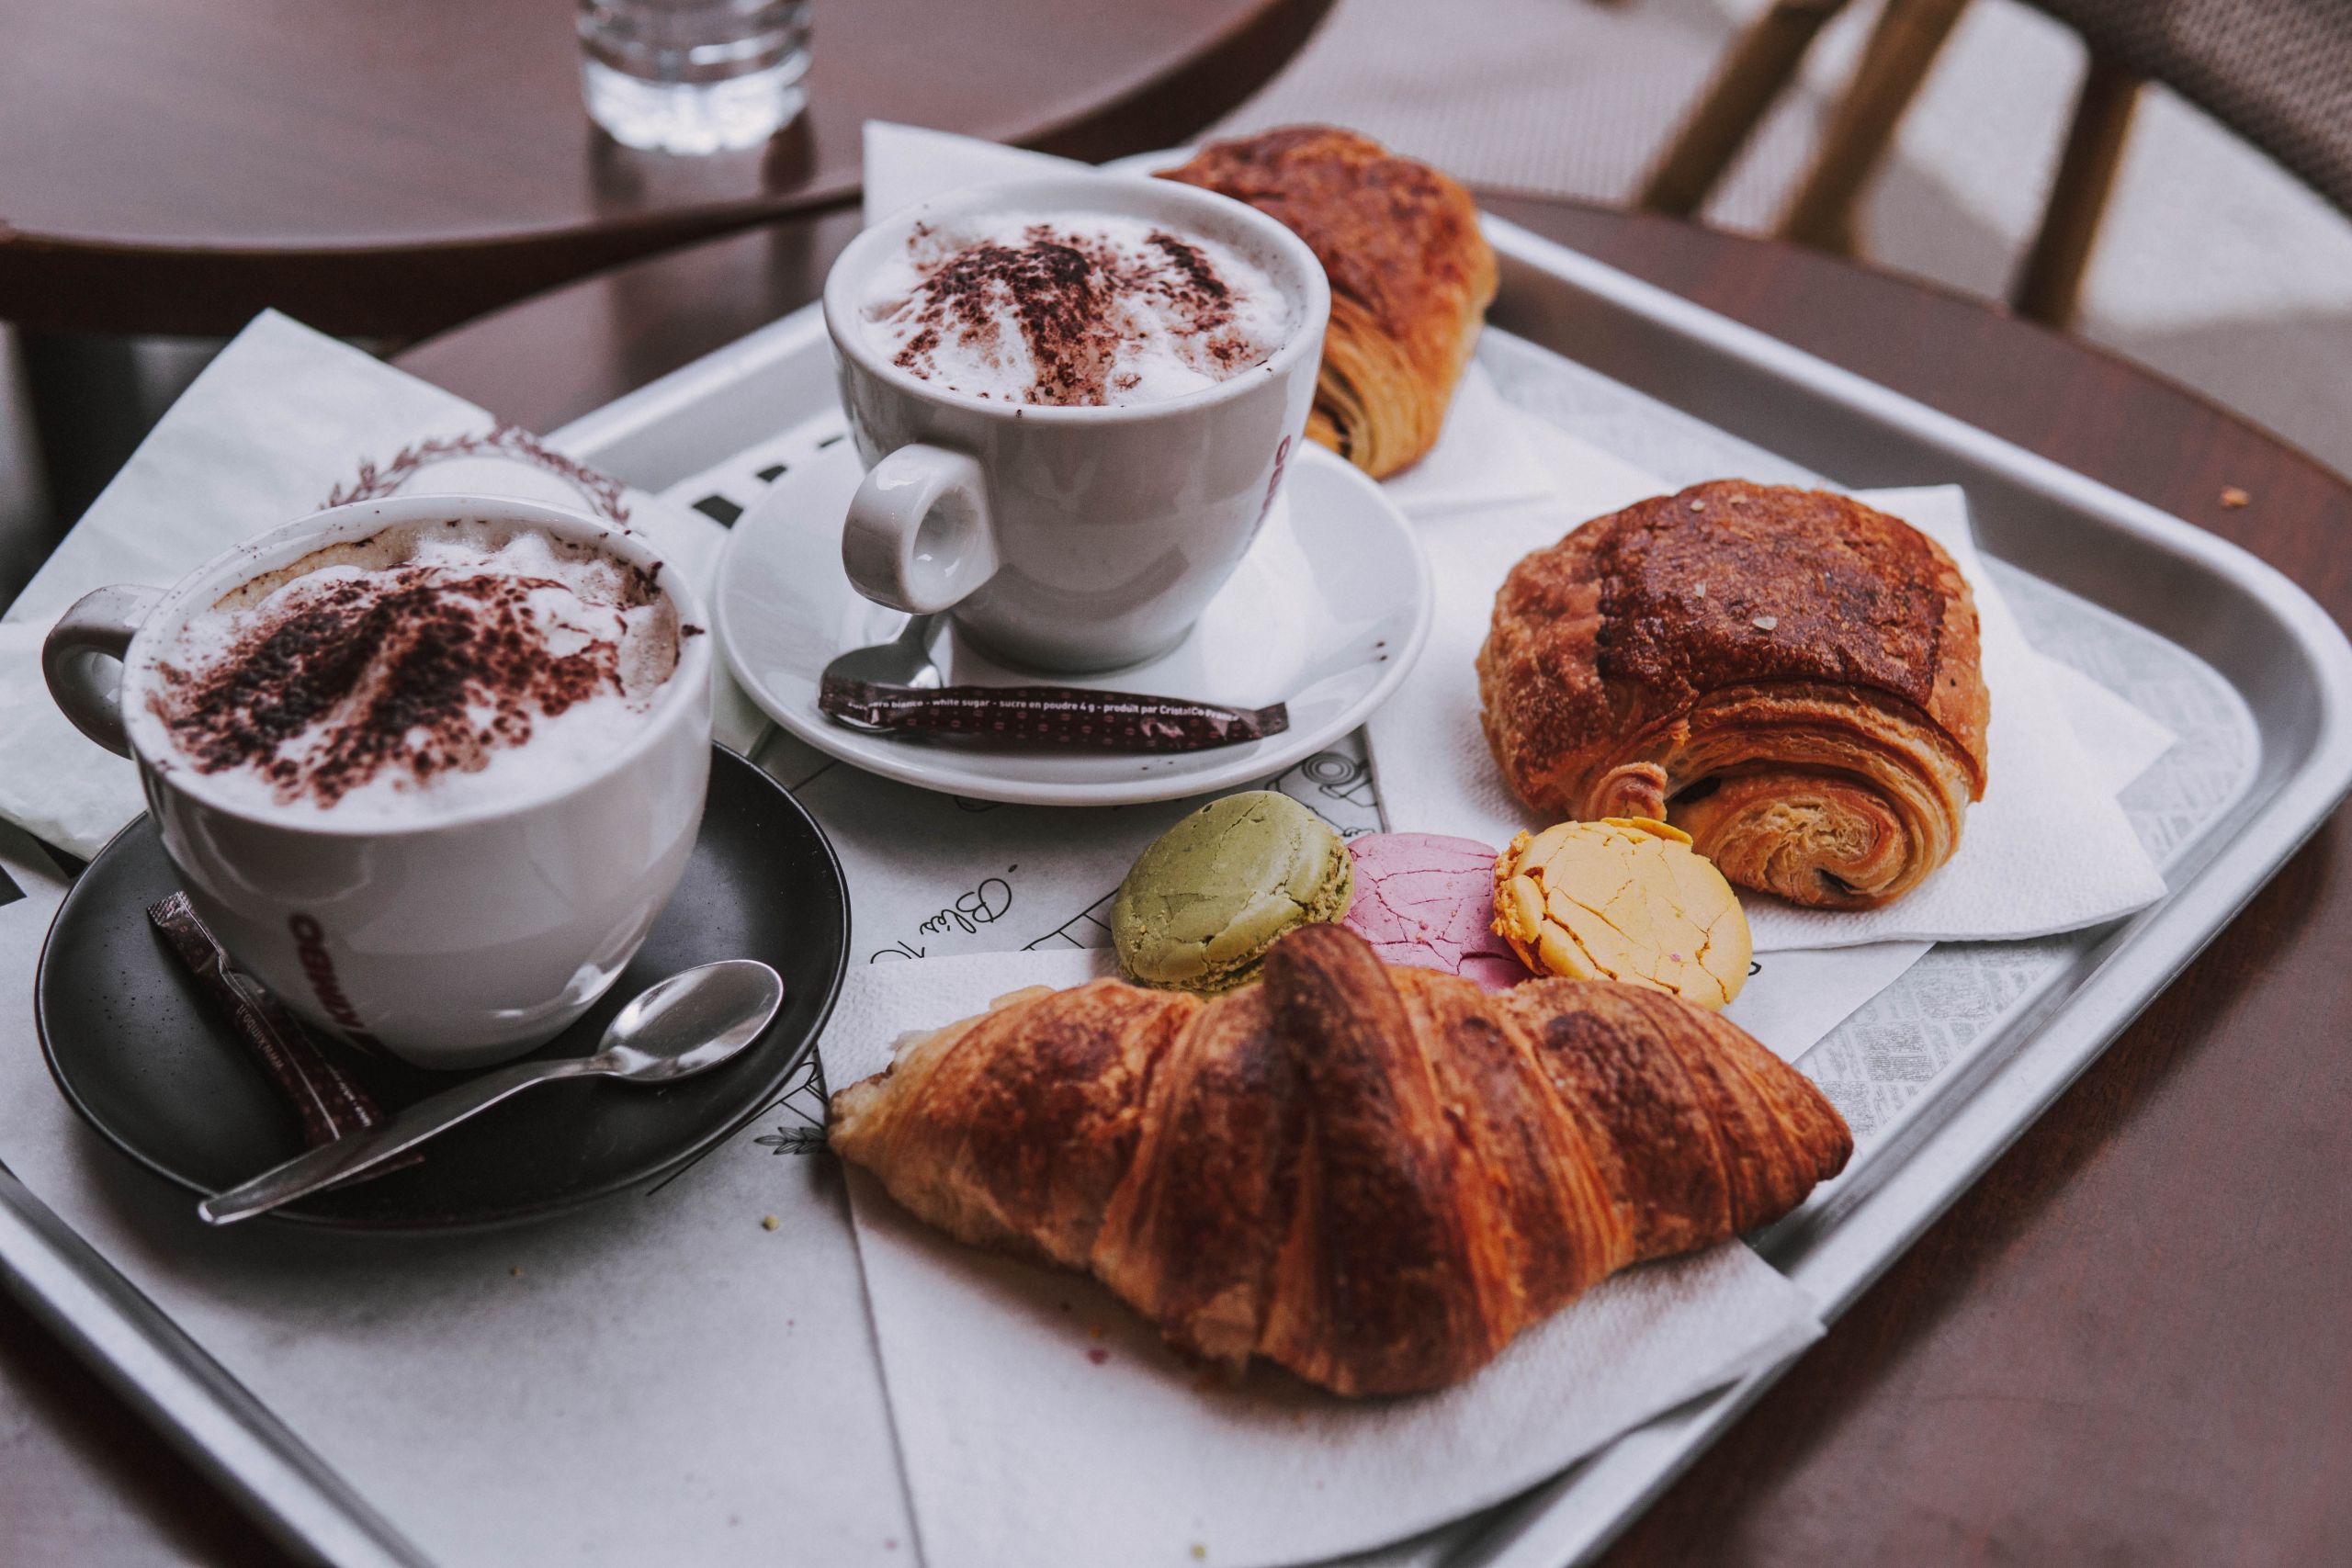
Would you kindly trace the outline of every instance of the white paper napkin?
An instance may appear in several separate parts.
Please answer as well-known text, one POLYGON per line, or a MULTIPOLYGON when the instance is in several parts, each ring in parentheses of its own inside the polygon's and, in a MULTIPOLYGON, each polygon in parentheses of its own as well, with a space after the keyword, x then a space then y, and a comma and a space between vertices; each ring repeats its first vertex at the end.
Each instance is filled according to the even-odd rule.
MULTIPOLYGON (((1868 1000, 1884 989, 1930 949, 1928 942, 1885 942, 1842 947, 1779 949, 1758 953, 1748 983, 1724 1014, 1792 1065, 1868 1000)), ((2052 659, 2040 664, 2087 758, 2093 784, 2109 795, 2117 794, 2154 762, 2177 739, 2171 730, 2086 675, 2052 659)))
MULTIPOLYGON (((1983 628, 1983 666, 1992 703, 1987 795, 1970 808, 1959 852, 1919 888, 1886 908, 1852 912, 1802 909, 1758 895, 1745 900, 1758 952, 1898 941, 2020 939, 2078 928, 2128 914, 2162 896, 2164 884, 2077 740, 2041 660, 2025 641, 2002 595, 1976 556, 1961 491, 1946 487, 1864 493, 1863 499, 1929 533, 1952 554, 1976 595, 1983 628)), ((1489 624, 1493 596, 1513 563, 1576 525, 1667 489, 1642 472, 1558 431, 1528 423, 1545 446, 1560 494, 1555 503, 1437 520, 1422 526, 1436 583, 1436 624, 1419 666, 1368 726, 1375 768, 1392 828, 1461 834, 1505 842, 1520 829, 1544 825, 1507 790, 1481 732, 1474 660, 1489 624)))
POLYGON ((2093 678, 2056 660, 2044 658, 2038 668, 2064 713, 2088 766, 2090 779, 2105 793, 2116 796, 2168 750, 2178 739, 2171 729, 2093 678))
MULTIPOLYGON (((1550 473, 1521 434, 1521 421, 1484 368, 1474 362, 1458 387, 1438 444, 1413 467, 1384 482, 1384 491, 1401 511, 1417 520, 1538 500, 1551 493, 1550 473)), ((1140 175, 1098 171, 1084 164, 937 130, 870 120, 865 126, 865 219, 867 223, 928 198, 1046 172, 1092 172, 1106 179, 1130 179, 1140 175)))
MULTIPOLYGON (((373 486, 372 494, 469 491, 516 496, 592 510, 614 509, 707 590, 726 533, 705 516, 581 470, 577 479, 530 456, 533 444, 503 434, 490 412, 275 312, 265 312, 234 339, 175 402, 0 621, 0 816, 84 858, 144 807, 131 764, 84 739, 54 707, 39 671, 40 642, 55 617, 85 592, 115 582, 166 586, 232 544, 373 486)), ((722 675, 721 738, 741 746, 758 729, 722 675)))
POLYGON ((863 129, 863 221, 867 225, 923 200, 957 193, 973 186, 1038 175, 1093 171, 1093 164, 940 130, 893 122, 868 119, 863 129))
POLYGON ((1724 1014, 1792 1065, 1835 1028, 1901 976, 1930 949, 1931 943, 1921 942, 1889 942, 1825 949, 1799 949, 1756 953, 1747 984, 1724 1014))
MULTIPOLYGON (((1138 1316, 1086 1280, 964 1247, 910 1219, 862 1171, 851 1171, 852 1209, 893 1416, 927 1562, 934 1568, 1091 1568, 1103 1563, 1238 1568, 1318 1559, 1399 1539, 1510 1496, 1642 1421, 1810 1343, 1821 1332, 1807 1297, 1736 1242, 1617 1276, 1522 1337, 1494 1364, 1455 1390, 1414 1398, 1348 1402, 1262 1371, 1233 1390, 1177 1359, 1138 1316)), ((876 964, 854 970, 822 1047, 828 1081, 839 1087, 883 1067, 897 1037, 981 1010, 996 996, 1029 984, 1074 985, 1104 971, 1100 951, 1063 950, 876 964)))
POLYGON ((1381 482, 1382 491, 1415 523, 1430 523, 1473 513, 1541 502, 1552 494, 1551 478, 1522 434, 1526 421, 1505 400, 1486 367, 1474 359, 1457 387, 1438 442, 1418 463, 1381 482))

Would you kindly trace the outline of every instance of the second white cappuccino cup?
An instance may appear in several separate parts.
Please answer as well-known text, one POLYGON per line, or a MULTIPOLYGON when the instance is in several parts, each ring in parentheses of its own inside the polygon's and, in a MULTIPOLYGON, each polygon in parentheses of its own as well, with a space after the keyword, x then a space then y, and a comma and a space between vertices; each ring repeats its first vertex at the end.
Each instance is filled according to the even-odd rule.
POLYGON ((696 838, 710 770, 710 639, 694 591, 639 536, 569 510, 502 498, 435 495, 349 504, 264 534, 200 567, 170 591, 109 587, 83 597, 59 621, 43 646, 44 676, 58 705, 88 738, 135 759, 151 811, 192 903, 232 956, 310 1023, 426 1067, 473 1067, 517 1055, 550 1039, 589 1009, 635 953, 682 875, 696 838), (675 666, 636 729, 606 756, 522 786, 512 797, 393 822, 338 818, 334 810, 264 811, 234 797, 180 755, 148 699, 170 675, 160 667, 187 621, 243 585, 332 546, 453 518, 518 526, 596 549, 649 574, 673 604, 681 634, 675 666))
POLYGON ((1313 252, 1286 227, 1238 201, 1174 182, 1082 174, 992 185, 915 206, 865 230, 831 269, 822 300, 851 433, 868 470, 845 519, 842 557, 852 582, 865 597, 914 614, 947 611, 986 649, 1015 663, 1067 672, 1109 670, 1155 657, 1178 643, 1242 558, 1272 507, 1311 409, 1329 309, 1329 283, 1313 252), (1290 331, 1265 359, 1195 392, 1127 405, 1044 405, 978 397, 943 387, 898 366, 870 340, 862 317, 875 276, 922 229, 952 231, 959 220, 1013 215, 1039 220, 1106 215, 1142 220, 1180 237, 1209 240, 1248 257, 1287 299, 1290 331))

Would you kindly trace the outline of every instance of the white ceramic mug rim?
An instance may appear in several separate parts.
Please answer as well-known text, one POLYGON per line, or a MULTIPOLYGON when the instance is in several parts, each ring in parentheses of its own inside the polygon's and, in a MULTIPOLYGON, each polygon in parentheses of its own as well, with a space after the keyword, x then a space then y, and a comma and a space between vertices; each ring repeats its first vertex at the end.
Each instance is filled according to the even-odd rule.
POLYGON ((849 243, 829 271, 822 297, 823 316, 837 350, 869 374, 925 400, 1008 423, 1125 423, 1199 409, 1243 396, 1269 375, 1278 379, 1311 351, 1318 359, 1329 310, 1329 282, 1324 267, 1306 242, 1280 221, 1238 200, 1193 186, 1152 177, 1090 171, 997 182, 910 205, 867 227, 849 243), (1170 398, 1126 404, 1033 404, 987 400, 940 387, 899 367, 867 343, 859 323, 862 287, 877 251, 901 243, 916 221, 944 220, 980 209, 1033 205, 1045 210, 1101 209, 1107 186, 1132 197, 1148 189, 1151 199, 1180 212, 1206 212, 1252 231, 1289 264, 1301 289, 1301 315, 1289 337, 1265 360, 1208 387, 1170 398))
POLYGON ((327 509, 258 535, 202 563, 168 590, 144 618, 125 651, 119 701, 126 733, 142 772, 212 812, 277 830, 332 838, 404 838, 506 818, 571 797, 612 775, 663 740, 676 707, 690 700, 704 700, 710 654, 709 621, 698 598, 679 571, 636 533, 585 513, 541 502, 487 494, 450 492, 364 501, 327 509), (175 760, 158 718, 145 702, 130 699, 145 690, 159 654, 192 613, 251 579, 290 563, 350 530, 364 522, 375 529, 451 516, 526 524, 564 538, 591 543, 653 575, 656 585, 673 601, 681 632, 678 663, 636 733, 595 767, 542 790, 412 822, 338 821, 323 811, 315 821, 277 813, 263 813, 218 794, 208 776, 175 760))

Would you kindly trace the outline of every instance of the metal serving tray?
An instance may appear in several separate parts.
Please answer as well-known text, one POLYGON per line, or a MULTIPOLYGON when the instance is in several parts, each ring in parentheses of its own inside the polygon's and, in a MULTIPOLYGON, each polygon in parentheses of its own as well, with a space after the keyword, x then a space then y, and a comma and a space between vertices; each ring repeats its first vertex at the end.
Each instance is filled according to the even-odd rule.
MULTIPOLYGON (((1956 481, 1967 490, 1978 535, 2029 624, 2101 623, 2109 640, 2137 638, 2211 689, 2232 754, 2225 800, 2213 793, 2160 845, 2169 896, 2120 925, 2017 948, 1995 1005, 1945 1041, 1920 1085, 1854 1119, 1864 1138, 1853 1169, 1756 1241, 1761 1254, 1810 1292, 1832 1321, 1997 1156, 2268 878, 2352 786, 2352 647, 2322 610, 2285 578, 2234 547, 2081 476, 1515 226, 1488 220, 1505 271, 1494 321, 1504 389, 1575 404, 1584 377, 1592 410, 1634 434, 1675 422, 1720 444, 1722 470, 1770 479, 1820 475, 1854 488, 1956 481)), ((397 1531, 11 1177, 0 1172, 0 1282, 28 1303, 288 1544, 335 1562, 421 1562, 397 1531)), ((808 373, 822 331, 804 310, 550 434, 553 446, 650 491, 715 474, 831 406, 831 378, 808 373)), ((1510 1505, 1359 1562, 1421 1565, 1555 1565, 1592 1557, 1791 1364, 1782 1362, 1650 1424, 1510 1505)), ((1888 995, 1932 983, 1936 961, 1970 962, 1968 950, 1939 948, 1888 995)))

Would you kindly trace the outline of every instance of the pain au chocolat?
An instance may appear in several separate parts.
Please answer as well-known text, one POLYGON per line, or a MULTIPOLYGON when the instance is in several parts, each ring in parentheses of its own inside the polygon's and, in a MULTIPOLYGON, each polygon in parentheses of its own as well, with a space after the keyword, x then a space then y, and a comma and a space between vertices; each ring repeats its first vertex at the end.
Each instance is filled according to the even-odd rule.
POLYGON ((1957 850, 1966 809, 1986 784, 1989 701, 1980 671, 1978 615, 1966 581, 1939 544, 1899 520, 1833 492, 1719 480, 1649 500, 1589 523, 1518 563, 1500 590, 1478 662, 1485 734, 1511 789, 1542 813, 1580 818, 1649 817, 1680 827, 1732 882, 1815 907, 1862 908, 1886 904, 1916 887, 1957 850))
POLYGON ((1374 477, 1384 478, 1414 463, 1434 445, 1498 280, 1498 263, 1481 231, 1475 201, 1461 186, 1428 165, 1393 154, 1366 136, 1328 126, 1294 126, 1207 145, 1187 164, 1161 176, 1201 186, 1254 206, 1295 231, 1315 253, 1330 280, 1330 317, 1307 434, 1374 477))

